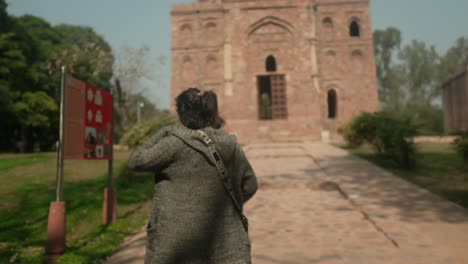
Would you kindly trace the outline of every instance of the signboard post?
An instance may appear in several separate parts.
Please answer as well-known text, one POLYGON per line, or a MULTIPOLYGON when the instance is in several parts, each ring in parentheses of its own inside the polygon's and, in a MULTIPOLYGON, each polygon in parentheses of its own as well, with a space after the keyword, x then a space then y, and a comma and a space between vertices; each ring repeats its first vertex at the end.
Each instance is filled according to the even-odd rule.
MULTIPOLYGON (((102 215, 103 223, 106 224, 113 223, 117 221, 117 195, 116 191, 113 187, 113 146, 110 149, 110 155, 112 158, 108 160, 108 182, 107 187, 104 191, 104 201, 102 215)), ((111 115, 111 124, 110 135, 113 136, 113 115, 111 115)), ((113 106, 113 98, 111 96, 110 105, 113 106)), ((114 108, 111 108, 111 112, 112 110, 114 108)))
POLYGON ((47 255, 51 256, 52 260, 57 256, 65 251, 66 245, 66 204, 63 200, 63 171, 64 149, 64 133, 65 103, 66 90, 65 85, 65 67, 62 65, 61 72, 61 88, 60 111, 60 125, 57 164, 57 177, 56 200, 50 204, 48 219, 47 238, 45 249, 47 255))
POLYGON ((46 249, 47 255, 59 255, 65 251, 65 203, 63 199, 63 159, 75 160, 79 159, 92 160, 108 160, 108 180, 107 187, 104 191, 103 223, 108 224, 117 221, 117 195, 113 185, 112 177, 113 171, 113 98, 111 93, 102 89, 65 75, 65 67, 62 67, 61 92, 60 115, 60 126, 59 145, 57 165, 57 190, 56 201, 51 203, 49 215, 46 249))

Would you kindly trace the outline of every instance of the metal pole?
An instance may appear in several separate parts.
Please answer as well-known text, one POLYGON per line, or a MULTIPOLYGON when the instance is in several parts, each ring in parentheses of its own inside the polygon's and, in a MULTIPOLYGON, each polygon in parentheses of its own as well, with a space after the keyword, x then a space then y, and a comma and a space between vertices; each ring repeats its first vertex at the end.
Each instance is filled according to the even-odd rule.
POLYGON ((60 109, 60 120, 59 141, 59 145, 57 163, 57 182, 56 197, 56 201, 59 202, 63 200, 63 165, 64 143, 64 129, 65 103, 65 96, 66 91, 65 86, 65 66, 61 66, 61 86, 60 109))
POLYGON ((108 161, 108 188, 111 189, 113 188, 113 158, 109 160, 108 161))
POLYGON ((114 137, 114 122, 113 105, 114 107, 113 94, 112 96, 112 111, 111 130, 111 134, 112 140, 110 148, 110 152, 111 158, 108 162, 108 189, 112 189, 113 187, 113 155, 114 137))
MULTIPOLYGON (((111 130, 112 140, 110 148, 111 159, 108 160, 108 176, 107 187, 104 191, 104 201, 102 214, 103 218, 103 224, 108 224, 113 223, 117 221, 117 195, 116 191, 113 187, 113 139, 114 123, 113 114, 112 112, 111 130)), ((113 101, 113 96, 112 99, 113 101)), ((113 112, 113 107, 112 109, 113 112)), ((112 105, 113 106, 113 102, 112 105)))

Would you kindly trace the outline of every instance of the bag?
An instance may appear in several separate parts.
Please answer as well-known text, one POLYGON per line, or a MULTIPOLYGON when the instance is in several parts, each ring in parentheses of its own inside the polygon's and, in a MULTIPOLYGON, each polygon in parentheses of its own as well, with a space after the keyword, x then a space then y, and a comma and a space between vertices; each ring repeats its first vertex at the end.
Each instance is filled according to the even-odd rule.
POLYGON ((223 162, 214 145, 212 140, 201 130, 197 130, 202 137, 205 144, 210 151, 212 157, 215 162, 217 170, 222 182, 225 189, 230 196, 235 208, 237 213, 246 232, 248 232, 248 220, 246 216, 242 213, 242 209, 235 197, 230 179, 227 175, 227 173, 223 162))

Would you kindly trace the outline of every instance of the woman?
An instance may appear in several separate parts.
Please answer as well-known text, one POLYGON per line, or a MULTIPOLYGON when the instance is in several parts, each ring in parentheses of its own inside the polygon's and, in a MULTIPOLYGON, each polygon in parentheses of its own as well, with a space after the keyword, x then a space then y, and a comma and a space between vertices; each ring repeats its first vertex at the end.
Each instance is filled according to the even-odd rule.
POLYGON ((152 213, 147 228, 148 238, 145 264, 180 264, 185 263, 196 264, 251 263, 250 246, 248 235, 238 214, 232 198, 226 190, 220 177, 210 152, 198 130, 204 132, 213 142, 223 162, 232 185, 234 195, 241 208, 257 191, 257 179, 252 169, 235 137, 221 130, 224 121, 218 114, 217 98, 213 92, 203 92, 195 88, 189 88, 176 98, 177 113, 181 124, 166 127, 134 152, 129 162, 129 167, 136 170, 155 172, 155 188, 152 213))

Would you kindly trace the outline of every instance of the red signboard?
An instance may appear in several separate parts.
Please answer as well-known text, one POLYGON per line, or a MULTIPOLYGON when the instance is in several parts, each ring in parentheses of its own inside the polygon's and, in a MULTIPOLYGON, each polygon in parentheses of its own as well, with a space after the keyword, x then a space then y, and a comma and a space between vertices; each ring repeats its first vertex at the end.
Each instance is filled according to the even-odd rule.
POLYGON ((64 157, 67 159, 80 159, 111 160, 113 155, 112 150, 113 143, 112 134, 112 109, 113 99, 111 94, 104 90, 73 78, 67 75, 66 86, 67 91, 66 96, 65 132, 64 157))
POLYGON ((86 83, 86 89, 85 94, 86 98, 85 103, 85 135, 83 139, 84 141, 84 159, 111 159, 112 157, 112 96, 109 92, 86 83))

